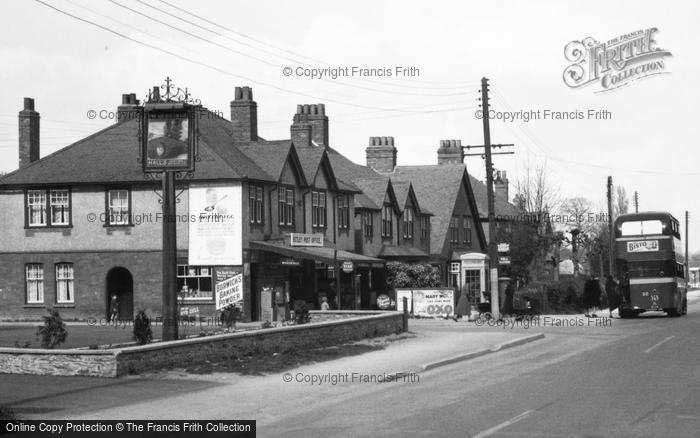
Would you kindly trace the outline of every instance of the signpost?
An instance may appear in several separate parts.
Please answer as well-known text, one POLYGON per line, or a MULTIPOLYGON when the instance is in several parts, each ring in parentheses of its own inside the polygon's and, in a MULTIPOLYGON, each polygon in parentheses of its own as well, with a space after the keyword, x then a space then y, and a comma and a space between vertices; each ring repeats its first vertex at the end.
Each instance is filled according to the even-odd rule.
POLYGON ((162 193, 161 197, 163 217, 162 230, 162 297, 163 341, 178 340, 177 277, 176 212, 175 178, 177 172, 182 172, 184 176, 193 174, 197 151, 197 113, 200 109, 199 102, 191 99, 187 90, 183 90, 171 84, 171 80, 168 76, 162 86, 153 88, 143 106, 138 109, 140 116, 140 159, 145 177, 154 179, 160 177, 162 184, 162 193))

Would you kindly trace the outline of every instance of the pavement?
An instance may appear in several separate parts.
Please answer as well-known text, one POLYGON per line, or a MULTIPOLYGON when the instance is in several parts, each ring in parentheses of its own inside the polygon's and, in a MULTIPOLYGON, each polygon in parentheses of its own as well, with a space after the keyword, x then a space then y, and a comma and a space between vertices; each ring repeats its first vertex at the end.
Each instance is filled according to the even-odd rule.
MULTIPOLYGON (((179 418, 222 419, 231 418, 231 398, 236 400, 235 418, 255 418, 259 425, 278 419, 280 410, 290 413, 299 408, 299 400, 315 394, 314 401, 332 399, 339 393, 352 393, 357 386, 378 390, 387 384, 412 384, 411 379, 420 379, 420 373, 443 366, 494 353, 543 338, 542 334, 469 330, 469 322, 446 320, 409 320, 409 333, 359 341, 365 344, 384 347, 358 355, 304 365, 288 371, 260 376, 219 373, 193 375, 179 369, 115 379, 40 376, 0 375, 0 405, 10 405, 22 419, 158 419, 179 418)), ((303 406, 307 407, 315 403, 309 399, 303 406)))

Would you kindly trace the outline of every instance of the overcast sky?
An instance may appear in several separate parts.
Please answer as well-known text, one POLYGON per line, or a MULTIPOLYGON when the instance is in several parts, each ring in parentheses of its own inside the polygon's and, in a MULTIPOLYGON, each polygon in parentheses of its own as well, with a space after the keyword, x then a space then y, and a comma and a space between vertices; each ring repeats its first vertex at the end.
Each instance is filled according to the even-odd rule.
MULTIPOLYGON (((169 75, 178 86, 186 87, 209 108, 228 116, 235 86, 251 85, 258 105, 259 135, 267 139, 289 138, 289 127, 297 103, 325 103, 330 122, 330 145, 363 164, 369 136, 395 136, 400 165, 435 163, 440 139, 460 139, 467 144, 483 143, 481 121, 475 117, 480 77, 490 78, 494 110, 575 111, 608 110, 610 120, 538 120, 511 122, 491 121, 492 141, 516 144, 514 156, 495 156, 495 167, 508 171, 512 182, 526 167, 546 163, 550 179, 565 197, 586 197, 603 212, 608 174, 630 194, 638 190, 641 210, 668 210, 682 221, 685 209, 691 212, 691 236, 700 236, 700 210, 697 192, 700 170, 696 140, 700 38, 696 29, 700 11, 697 2, 619 2, 505 1, 471 2, 424 1, 186 2, 180 0, 144 1, 41 0, 49 5, 117 32, 120 36, 33 1, 3 1, 3 25, 0 31, 3 95, 0 101, 0 172, 17 168, 17 113, 24 97, 34 97, 41 116, 41 156, 45 156, 114 122, 100 117, 100 111, 115 111, 123 93, 136 93, 139 98, 169 75), (647 28, 657 28, 656 46, 673 53, 664 59, 664 72, 602 94, 600 84, 569 89, 561 78, 568 64, 563 51, 569 42, 590 37, 602 42, 647 28), (416 67, 420 76, 353 78, 319 80, 296 76, 297 67, 387 68, 396 74, 395 66, 416 67), (95 119, 87 118, 89 109, 98 112, 95 119), (293 68, 291 77, 283 74, 286 66, 293 68)), ((483 179, 483 160, 475 156, 466 162, 471 173, 483 179)), ((700 251, 700 237, 691 237, 691 250, 700 251)))

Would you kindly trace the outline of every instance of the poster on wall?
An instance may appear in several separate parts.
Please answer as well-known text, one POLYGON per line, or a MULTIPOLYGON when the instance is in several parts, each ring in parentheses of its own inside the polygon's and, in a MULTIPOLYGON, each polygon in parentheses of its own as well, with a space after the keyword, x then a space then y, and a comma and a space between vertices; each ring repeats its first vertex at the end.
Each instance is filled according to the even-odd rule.
POLYGON ((241 189, 240 184, 192 184, 189 188, 189 265, 242 265, 242 212, 241 189))
POLYGON ((434 289, 396 289, 397 305, 397 310, 403 311, 403 297, 407 298, 409 313, 413 308, 413 314, 417 316, 428 317, 444 317, 452 315, 454 310, 454 291, 450 288, 434 289))
POLYGON ((216 310, 220 310, 231 304, 236 304, 241 305, 243 300, 243 274, 237 269, 230 267, 221 267, 215 269, 214 275, 215 283, 215 288, 216 310))

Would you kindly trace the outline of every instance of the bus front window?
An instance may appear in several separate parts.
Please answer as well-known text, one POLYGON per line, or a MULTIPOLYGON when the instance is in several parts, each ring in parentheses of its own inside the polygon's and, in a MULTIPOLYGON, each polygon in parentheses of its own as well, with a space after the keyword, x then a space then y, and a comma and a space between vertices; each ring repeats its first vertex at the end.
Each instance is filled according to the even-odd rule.
POLYGON ((620 230, 622 236, 655 235, 663 234, 663 225, 661 220, 646 220, 644 221, 629 221, 621 223, 620 230))

